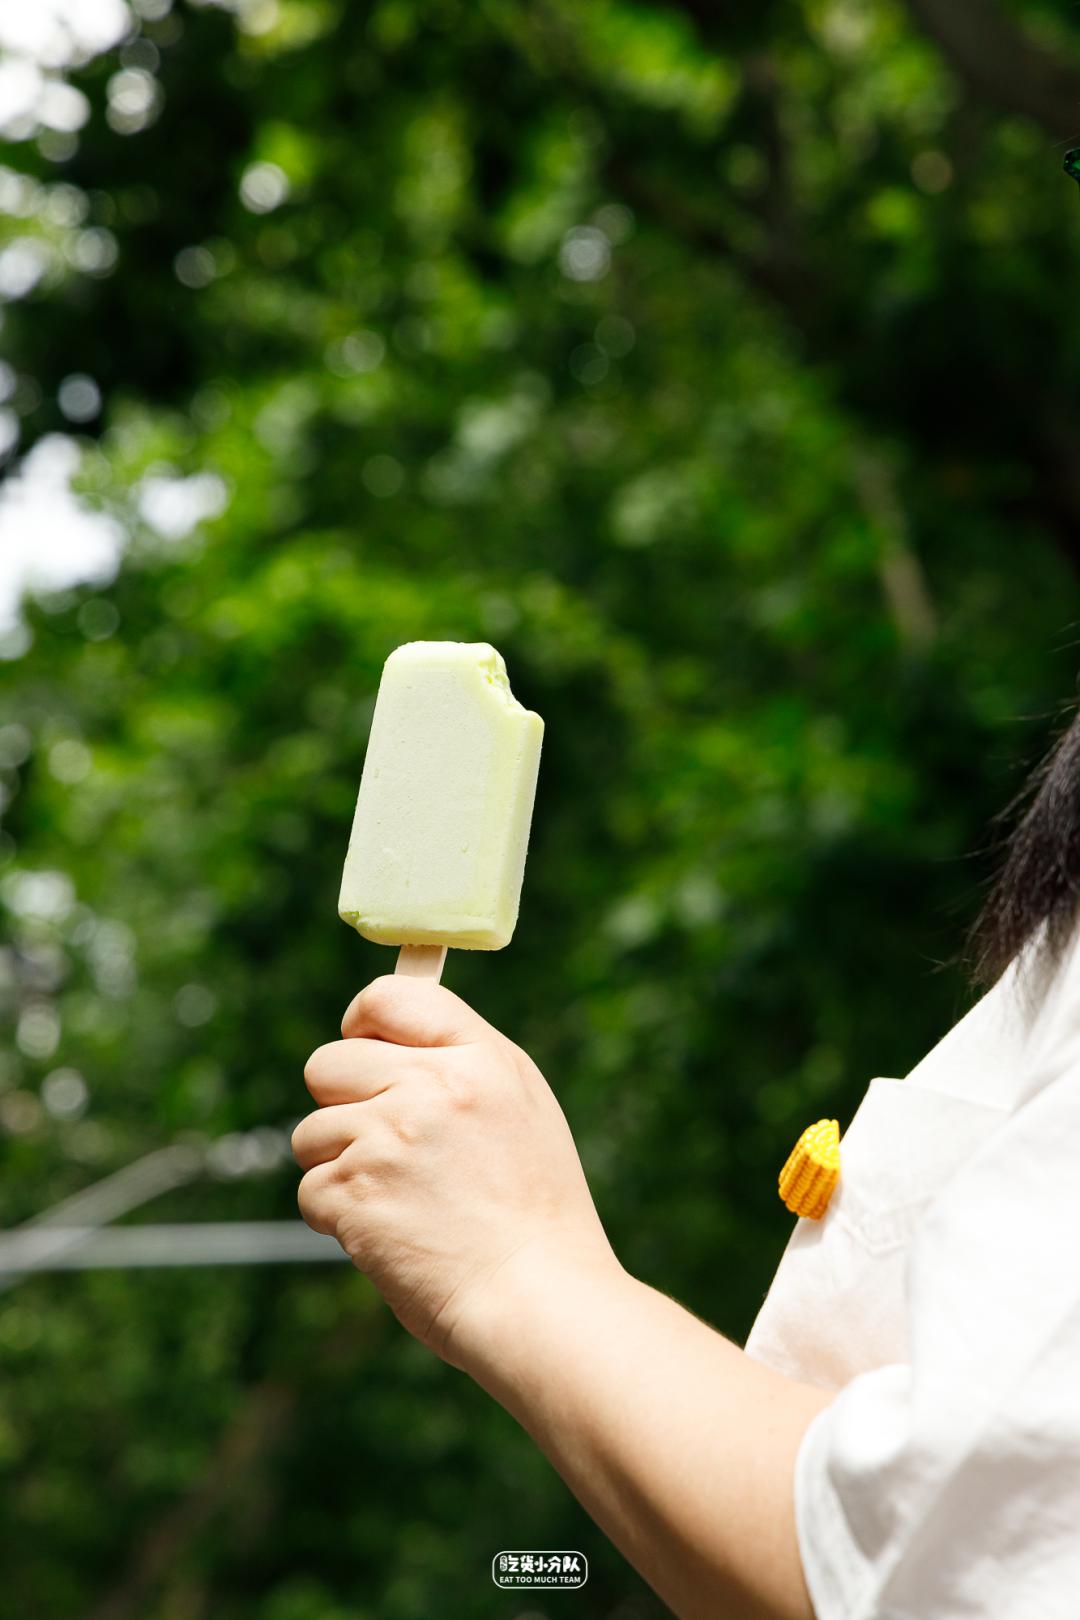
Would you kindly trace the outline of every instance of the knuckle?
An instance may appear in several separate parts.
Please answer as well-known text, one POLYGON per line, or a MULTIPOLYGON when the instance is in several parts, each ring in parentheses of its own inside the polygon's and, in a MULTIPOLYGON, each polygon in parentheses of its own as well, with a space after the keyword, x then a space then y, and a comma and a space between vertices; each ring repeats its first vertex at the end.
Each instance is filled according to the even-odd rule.
POLYGON ((474 1112, 481 1103, 481 1089, 475 1075, 471 1073, 446 1075, 443 1082, 445 1094, 450 1107, 456 1112, 474 1112))
POLYGON ((355 1026, 362 1016, 377 1023, 387 1016, 395 1006, 399 1004, 402 981, 391 975, 382 975, 369 983, 354 999, 347 1011, 342 1022, 342 1033, 355 1026))
POLYGON ((362 1226, 351 1220, 345 1219, 337 1227, 334 1236, 356 1268, 363 1272, 367 1271, 368 1250, 369 1246, 367 1234, 362 1226))
POLYGON ((478 1070, 473 1061, 466 1066, 452 1061, 444 1061, 436 1066, 435 1074, 444 1103, 455 1111, 469 1112, 475 1110, 483 1100, 484 1090, 478 1070))
POLYGON ((338 1189, 347 1188, 352 1195, 362 1195, 367 1177, 367 1154, 362 1152, 354 1138, 327 1168, 329 1179, 338 1189))
POLYGON ((336 1049, 338 1042, 320 1044, 308 1058, 305 1064, 303 1073, 305 1082, 310 1089, 317 1087, 325 1075, 329 1054, 336 1049))
POLYGON ((414 1103, 406 1106, 399 1106, 387 1113, 387 1124, 392 1136, 397 1143, 407 1148, 416 1147, 429 1138, 431 1128, 430 1111, 426 1105, 414 1103))
POLYGON ((301 1179, 297 1192, 297 1203, 303 1220, 316 1231, 328 1234, 333 1232, 334 1224, 331 1215, 331 1208, 327 1203, 318 1183, 314 1182, 310 1172, 301 1179))

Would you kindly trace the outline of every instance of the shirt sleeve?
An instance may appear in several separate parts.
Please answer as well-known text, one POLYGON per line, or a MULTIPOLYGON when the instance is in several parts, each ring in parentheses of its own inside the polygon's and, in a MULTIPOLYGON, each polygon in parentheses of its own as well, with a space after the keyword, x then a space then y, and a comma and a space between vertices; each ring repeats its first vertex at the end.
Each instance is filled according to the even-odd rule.
POLYGON ((811 1423, 799 1448, 795 1472, 796 1525, 806 1581, 818 1620, 1073 1620, 1080 1611, 1080 1010, 1075 1025, 1042 1054, 1037 1087, 934 1197, 913 1238, 906 1282, 911 1360, 856 1375, 811 1423))

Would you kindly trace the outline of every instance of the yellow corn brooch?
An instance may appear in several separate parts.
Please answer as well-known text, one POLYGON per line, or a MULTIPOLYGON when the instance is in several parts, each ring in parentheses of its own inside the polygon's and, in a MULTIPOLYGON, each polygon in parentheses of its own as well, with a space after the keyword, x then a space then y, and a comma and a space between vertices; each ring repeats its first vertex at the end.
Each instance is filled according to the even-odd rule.
POLYGON ((836 1119, 821 1119, 803 1132, 785 1163, 779 1177, 779 1193, 787 1208, 797 1215, 816 1220, 823 1216, 839 1178, 840 1168, 839 1127, 836 1119))

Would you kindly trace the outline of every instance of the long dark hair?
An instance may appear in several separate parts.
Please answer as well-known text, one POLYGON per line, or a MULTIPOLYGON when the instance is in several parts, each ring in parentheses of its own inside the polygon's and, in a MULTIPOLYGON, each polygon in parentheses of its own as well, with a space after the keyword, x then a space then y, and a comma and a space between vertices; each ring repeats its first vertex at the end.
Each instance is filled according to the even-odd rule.
POLYGON ((975 984, 987 988, 995 982, 1021 951, 1041 933, 1036 955, 1044 966, 1058 960, 1080 914, 1080 718, 1078 714, 1028 779, 1024 787, 996 819, 997 825, 1011 825, 999 871, 968 937, 966 958, 975 984))

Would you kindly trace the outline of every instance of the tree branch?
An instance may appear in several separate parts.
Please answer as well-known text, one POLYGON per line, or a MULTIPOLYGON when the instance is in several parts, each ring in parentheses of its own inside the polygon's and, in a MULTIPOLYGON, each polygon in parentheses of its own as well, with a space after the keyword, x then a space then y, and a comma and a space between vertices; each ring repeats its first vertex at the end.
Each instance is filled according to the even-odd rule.
MULTIPOLYGON (((808 355, 835 365, 861 340, 831 296, 826 266, 806 250, 790 191, 780 103, 781 80, 765 56, 743 54, 742 105, 752 119, 754 139, 766 162, 766 182, 759 195, 741 199, 741 221, 723 217, 712 201, 666 184, 664 173, 652 173, 645 154, 616 140, 604 172, 612 188, 640 213, 696 249, 726 261, 748 286, 778 306, 804 340, 808 355)), ((1080 137, 1080 71, 1036 43, 990 0, 906 0, 927 35, 936 41, 972 90, 1002 110, 1027 115, 1064 140, 1080 137)), ((1065 413, 1031 380, 1024 418, 1042 429, 1016 448, 1017 457, 1036 473, 1034 492, 1017 504, 1016 513, 1044 527, 1074 567, 1080 572, 1080 480, 1071 442, 1066 449, 1065 413)), ((528 11, 536 57, 563 82, 571 81, 610 125, 610 108, 578 60, 561 18, 544 10, 540 30, 536 12, 528 11)), ((909 630, 926 639, 933 605, 912 606, 919 587, 909 566, 892 555, 887 590, 903 592, 909 630)), ((729 18, 718 0, 664 0, 693 19, 711 49, 718 46, 729 18)), ((1001 381, 1002 394, 1014 398, 1017 386, 1013 377, 1001 381)))
MULTIPOLYGON (((994 0, 907 0, 909 12, 973 93, 998 110, 1026 117, 1065 143, 1080 142, 1080 63, 1063 58, 1036 40, 994 0)), ((663 0, 666 4, 693 19, 704 43, 720 49, 735 35, 737 20, 720 0, 663 0)))
POLYGON ((134 1620, 147 1613, 151 1597, 162 1580, 175 1568, 180 1555, 263 1458, 286 1426, 297 1401, 297 1391, 269 1379, 249 1392, 226 1427, 204 1473, 187 1494, 180 1497, 145 1534, 131 1564, 116 1587, 96 1605, 89 1620, 134 1620))
POLYGON ((992 0, 906 0, 910 12, 972 92, 1001 111, 1027 117, 1064 143, 1080 140, 1080 65, 1063 59, 1036 41, 992 0))

